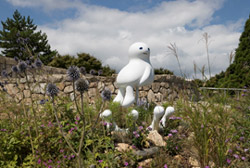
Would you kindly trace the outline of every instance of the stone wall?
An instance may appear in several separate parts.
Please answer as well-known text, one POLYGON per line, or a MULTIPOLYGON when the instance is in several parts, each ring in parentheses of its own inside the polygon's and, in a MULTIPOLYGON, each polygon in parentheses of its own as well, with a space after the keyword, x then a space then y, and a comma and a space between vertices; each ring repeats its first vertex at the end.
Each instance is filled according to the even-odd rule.
MULTIPOLYGON (((25 77, 16 76, 10 73, 8 74, 12 75, 12 78, 4 78, 0 77, 0 82, 4 83, 6 89, 9 94, 19 101, 24 100, 30 101, 32 94, 32 98, 47 99, 45 94, 46 88, 47 83, 51 82, 56 84, 60 90, 60 95, 68 95, 73 99, 73 90, 72 83, 67 78, 65 69, 55 68, 45 66, 43 69, 38 71, 36 70, 31 71, 28 79, 30 87, 30 90, 25 77), (31 74, 37 74, 34 76, 31 74)), ((197 91, 195 86, 192 82, 183 80, 182 78, 171 75, 156 75, 153 83, 148 86, 144 86, 139 88, 139 94, 140 98, 146 98, 150 102, 162 103, 162 102, 175 100, 182 96, 187 96, 190 98, 195 95, 197 95, 197 91)), ((86 78, 90 83, 88 92, 85 96, 89 98, 90 101, 94 101, 96 97, 100 96, 101 91, 106 87, 110 89, 114 97, 117 93, 117 87, 115 81, 117 76, 115 75, 109 77, 97 76, 93 76, 88 74, 83 78, 86 78)), ((4 58, 0 57, 0 65, 1 69, 6 69, 9 73, 12 66, 17 64, 14 60, 10 58, 4 58)))

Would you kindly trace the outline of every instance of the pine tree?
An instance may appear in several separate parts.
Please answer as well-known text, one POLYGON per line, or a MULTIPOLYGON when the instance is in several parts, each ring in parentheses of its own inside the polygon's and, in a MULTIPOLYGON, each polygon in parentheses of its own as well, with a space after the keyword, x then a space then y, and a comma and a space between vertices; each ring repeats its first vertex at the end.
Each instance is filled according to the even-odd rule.
POLYGON ((2 52, 2 54, 8 57, 13 57, 11 58, 17 57, 20 59, 25 60, 29 59, 32 55, 35 56, 39 56, 42 62, 46 65, 50 62, 51 62, 53 58, 57 52, 55 50, 51 52, 50 46, 48 42, 46 34, 41 32, 42 31, 36 31, 37 27, 37 26, 33 24, 33 20, 32 20, 29 15, 27 18, 23 16, 16 10, 13 15, 12 19, 8 18, 5 22, 1 21, 3 29, 4 30, 0 30, 0 47, 4 49, 2 52))

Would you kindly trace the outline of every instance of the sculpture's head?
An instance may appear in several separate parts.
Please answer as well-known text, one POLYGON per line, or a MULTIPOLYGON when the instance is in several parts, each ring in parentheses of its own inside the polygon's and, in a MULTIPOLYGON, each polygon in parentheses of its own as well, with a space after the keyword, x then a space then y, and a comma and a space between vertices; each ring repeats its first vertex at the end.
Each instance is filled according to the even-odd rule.
POLYGON ((129 58, 139 58, 144 60, 149 61, 150 52, 150 48, 147 45, 147 44, 141 42, 137 42, 133 44, 132 44, 129 49, 129 58))

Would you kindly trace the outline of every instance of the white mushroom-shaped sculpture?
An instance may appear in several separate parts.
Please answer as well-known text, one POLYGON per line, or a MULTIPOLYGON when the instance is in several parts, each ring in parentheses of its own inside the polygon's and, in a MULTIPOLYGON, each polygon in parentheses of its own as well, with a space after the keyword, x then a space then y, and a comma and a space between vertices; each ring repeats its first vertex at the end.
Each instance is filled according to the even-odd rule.
POLYGON ((129 114, 129 116, 131 116, 134 121, 138 121, 137 120, 139 116, 139 112, 137 110, 133 109, 129 114))
POLYGON ((140 42, 136 42, 130 46, 128 53, 129 53, 129 62, 126 66, 122 68, 117 77, 116 80, 118 88, 119 88, 118 93, 114 100, 114 102, 119 102, 122 106, 126 107, 130 106, 133 102, 137 101, 138 97, 138 88, 141 86, 148 85, 152 83, 154 79, 154 70, 150 62, 150 50, 147 44, 140 42), (133 88, 137 89, 136 90, 136 94, 134 97, 133 88))
POLYGON ((160 121, 160 125, 161 123, 164 128, 166 125, 166 121, 174 112, 175 111, 173 107, 170 106, 166 108, 165 113, 161 120, 160 121))
POLYGON ((163 106, 159 106, 159 105, 155 107, 153 113, 153 120, 150 126, 149 127, 153 130, 157 130, 158 132, 159 126, 159 122, 161 118, 164 114, 164 108, 163 106))
POLYGON ((100 114, 100 118, 104 120, 105 121, 107 125, 106 124, 107 129, 111 129, 110 128, 112 124, 111 122, 112 114, 111 110, 107 109, 105 110, 100 114))

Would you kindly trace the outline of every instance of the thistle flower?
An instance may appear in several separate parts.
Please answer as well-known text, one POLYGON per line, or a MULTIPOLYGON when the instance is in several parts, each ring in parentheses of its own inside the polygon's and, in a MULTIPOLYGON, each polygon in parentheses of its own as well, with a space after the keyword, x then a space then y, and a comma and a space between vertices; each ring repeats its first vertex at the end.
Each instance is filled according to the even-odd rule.
POLYGON ((86 75, 86 68, 82 66, 82 67, 79 68, 80 72, 82 75, 86 75))
POLYGON ((104 101, 106 101, 111 99, 111 91, 108 89, 106 88, 102 91, 101 96, 104 101))
POLYGON ((36 68, 41 68, 43 64, 41 60, 39 58, 35 60, 34 64, 36 68))
POLYGON ((13 65, 15 66, 12 66, 11 70, 12 68, 12 72, 17 73, 20 71, 18 70, 17 66, 13 65))
POLYGON ((103 73, 103 71, 102 70, 98 70, 98 76, 102 75, 103 73))
POLYGON ((59 90, 55 84, 49 83, 47 86, 46 91, 47 95, 52 97, 57 96, 57 95, 59 91, 59 90))
POLYGON ((27 64, 23 61, 19 62, 18 66, 17 64, 19 72, 25 72, 27 68, 27 64))
POLYGON ((80 78, 76 81, 75 86, 77 91, 81 93, 83 93, 83 92, 88 90, 89 84, 89 82, 88 81, 81 78, 80 78))
POLYGON ((19 60, 20 59, 16 56, 15 55, 14 59, 17 63, 19 60))
POLYGON ((7 78, 8 76, 8 74, 6 70, 2 70, 1 75, 3 77, 7 78))
POLYGON ((90 72, 91 75, 95 75, 96 73, 97 72, 93 69, 91 69, 90 72))
POLYGON ((76 81, 80 76, 79 68, 75 66, 70 66, 67 71, 67 74, 71 81, 76 81))

